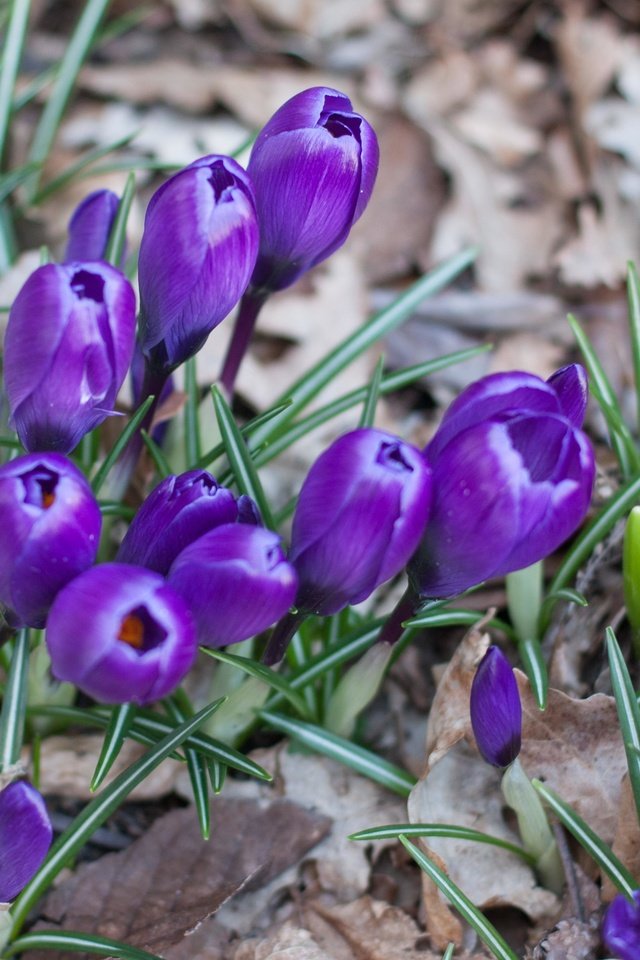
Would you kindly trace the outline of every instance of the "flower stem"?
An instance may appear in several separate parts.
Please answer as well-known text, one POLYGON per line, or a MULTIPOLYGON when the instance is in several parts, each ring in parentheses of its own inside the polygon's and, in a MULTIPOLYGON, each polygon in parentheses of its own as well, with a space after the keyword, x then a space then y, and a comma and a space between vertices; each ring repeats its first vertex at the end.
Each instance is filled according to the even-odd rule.
POLYGON ((299 609, 292 609, 277 623, 273 630, 262 658, 263 665, 272 666, 280 662, 284 655, 291 639, 301 624, 307 617, 307 612, 299 609))
POLYGON ((220 376, 220 382, 228 398, 233 397, 236 378, 242 361, 251 339, 259 313, 266 299, 266 294, 256 292, 250 288, 244 295, 241 301, 232 336, 227 351, 220 376))
POLYGON ((419 604, 419 597, 410 584, 383 626, 381 631, 375 643, 385 643, 392 646, 399 640, 403 633, 402 623, 413 615, 419 604))
POLYGON ((135 433, 117 462, 109 479, 109 498, 116 500, 121 500, 127 491, 143 448, 142 430, 148 432, 157 409, 162 391, 170 374, 152 370, 146 365, 141 398, 141 404, 147 397, 154 395, 154 400, 135 433))

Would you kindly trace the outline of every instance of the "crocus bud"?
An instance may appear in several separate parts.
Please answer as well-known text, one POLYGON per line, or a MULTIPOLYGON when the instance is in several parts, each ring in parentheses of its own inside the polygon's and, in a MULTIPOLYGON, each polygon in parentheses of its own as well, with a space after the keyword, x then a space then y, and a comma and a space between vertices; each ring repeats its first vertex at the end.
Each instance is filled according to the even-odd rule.
POLYGON ((354 112, 349 98, 337 90, 325 87, 315 87, 299 93, 284 104, 267 123, 258 136, 251 153, 248 170, 254 184, 260 227, 260 249, 252 286, 258 290, 275 291, 289 286, 305 271, 324 260, 344 243, 352 226, 362 214, 369 200, 377 173, 379 154, 377 139, 372 128, 362 116, 354 112))
POLYGON ((71 451, 83 436, 113 412, 116 396, 128 369, 134 345, 135 295, 129 282, 119 270, 105 263, 78 262, 44 265, 33 273, 22 288, 11 309, 5 339, 5 382, 13 423, 23 445, 30 451, 41 450, 71 451))
POLYGON ((199 643, 209 646, 218 647, 242 641, 265 630, 287 612, 293 602, 297 586, 297 578, 294 569, 284 556, 278 535, 262 527, 241 523, 220 526, 196 540, 179 555, 169 571, 168 582, 183 598, 191 610, 197 625, 199 643))
POLYGON ((26 781, 20 780, 11 783, 0 792, 0 902, 8 902, 14 899, 36 873, 48 852, 52 838, 52 826, 42 797, 38 791, 26 781))
POLYGON ((377 586, 396 575, 405 565, 418 544, 428 518, 431 495, 430 469, 420 451, 396 437, 376 429, 360 429, 339 437, 318 459, 312 467, 301 489, 293 522, 290 558, 298 573, 301 584, 295 605, 308 613, 331 614, 367 598, 377 586))
POLYGON ((93 564, 98 550, 101 520, 99 507, 83 474, 64 455, 53 453, 25 455, 0 466, 0 602, 8 608, 11 619, 23 625, 42 627, 49 609, 58 591, 71 580, 93 564))
POLYGON ((633 901, 628 900, 624 895, 620 894, 615 897, 607 910, 602 923, 602 938, 608 950, 619 960, 637 960, 640 955, 640 890, 634 890, 633 895, 633 901))
POLYGON ((593 450, 580 426, 585 410, 586 393, 584 373, 576 364, 557 372, 548 382, 525 372, 498 373, 484 378, 467 388, 448 409, 438 430, 425 452, 433 471, 434 499, 429 526, 408 571, 415 591, 423 597, 436 598, 453 596, 491 577, 497 577, 528 566, 551 554, 581 523, 589 507, 595 472, 593 450))
POLYGON ((119 197, 109 189, 102 189, 91 193, 76 207, 68 226, 69 237, 65 253, 65 261, 92 261, 103 260, 111 231, 119 205, 119 197))
POLYGON ((490 646, 478 667, 472 683, 470 699, 470 713, 472 726, 478 749, 487 762, 498 767, 507 767, 519 755, 521 744, 522 710, 518 687, 510 664, 500 649, 495 646, 490 646))
POLYGON ((138 565, 166 575, 177 556, 191 543, 215 527, 236 521, 238 514, 238 507, 231 491, 218 485, 214 477, 205 470, 195 470, 176 476, 168 476, 151 492, 135 516, 121 544, 116 558, 117 562, 138 565))
POLYGON ((194 662, 197 650, 194 623, 184 602, 158 573, 124 564, 109 563, 93 567, 68 584, 57 596, 47 620, 46 640, 51 660, 52 673, 58 680, 72 682, 82 691, 100 702, 148 704, 169 694, 184 677, 194 662))
POLYGON ((139 258, 139 280, 141 304, 141 346, 150 366, 157 372, 167 373, 198 351, 210 333, 229 313, 245 290, 254 267, 258 246, 258 228, 253 190, 248 176, 237 163, 228 157, 212 155, 198 160, 169 179, 152 197, 147 211, 139 258))

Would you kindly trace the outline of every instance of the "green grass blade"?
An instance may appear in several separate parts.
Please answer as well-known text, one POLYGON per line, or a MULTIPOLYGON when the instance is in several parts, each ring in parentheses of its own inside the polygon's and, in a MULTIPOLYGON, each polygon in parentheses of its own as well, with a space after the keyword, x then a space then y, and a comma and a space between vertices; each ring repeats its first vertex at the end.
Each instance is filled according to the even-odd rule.
POLYGON ((359 425, 362 428, 370 428, 374 425, 384 367, 384 356, 380 356, 378 360, 367 394, 362 414, 359 425))
POLYGON ((541 645, 537 637, 517 638, 516 644, 526 674, 531 686, 538 707, 542 712, 546 709, 548 693, 548 672, 541 645))
POLYGON ((4 771, 18 762, 23 743, 25 716, 27 700, 30 642, 28 629, 22 629, 17 633, 14 643, 9 670, 3 694, 2 707, 0 714, 0 771, 4 771))
MULTIPOLYGON (((259 415, 239 429, 242 435, 247 439, 251 436, 252 432, 277 417, 290 406, 290 401, 286 401, 273 407, 264 413, 259 415)), ((219 443, 204 454, 203 454, 195 465, 195 468, 205 468, 225 454, 225 447, 223 443, 219 443)), ((254 456, 254 463, 256 459, 254 456)))
POLYGON ((126 232, 129 214, 135 193, 136 183, 134 173, 128 177, 109 236, 104 255, 104 260, 118 267, 122 262, 126 243, 126 232))
MULTIPOLYGON (((211 830, 211 813, 209 796, 207 764, 195 749, 185 747, 185 754, 201 835, 204 841, 209 839, 211 830)), ((173 697, 167 699, 164 704, 171 719, 178 723, 184 722, 188 718, 194 715, 186 696, 180 699, 178 691, 173 697)))
POLYGON ((628 261, 627 286, 628 315, 632 355, 636 400, 637 422, 636 430, 640 432, 640 280, 635 263, 628 261))
POLYGON ((15 170, 0 176, 0 202, 4 201, 12 193, 14 189, 31 176, 37 168, 35 164, 27 164, 15 170))
POLYGON ((92 480, 93 493, 97 496, 113 466, 138 429, 155 397, 151 394, 140 406, 127 425, 107 456, 92 480))
POLYGON ((136 706, 131 703, 124 703, 113 707, 100 753, 90 785, 91 792, 95 792, 103 782, 118 756, 129 731, 136 714, 136 706))
POLYGON ((575 838, 609 878, 619 891, 630 898, 637 885, 633 877, 615 855, 609 846, 600 839, 597 835, 573 809, 547 786, 534 778, 532 784, 558 819, 575 838))
POLYGON ((200 725, 215 712, 216 703, 206 707, 180 726, 174 729, 143 756, 120 774, 117 778, 86 806, 54 843, 38 873, 23 890, 15 902, 12 911, 14 932, 19 931, 32 908, 62 869, 90 838, 95 831, 120 805, 134 788, 140 783, 166 758, 189 737, 196 732, 200 725))
MULTIPOLYGON (((293 423, 286 425, 283 431, 273 438, 258 452, 252 457, 258 467, 272 460, 298 440, 340 414, 365 402, 369 388, 365 386, 354 390, 319 408, 307 416, 293 423)), ((383 377, 380 386, 380 393, 384 395, 407 386, 437 371, 472 358, 490 350, 490 345, 484 345, 479 347, 463 350, 391 373, 383 377)))
POLYGON ((640 752, 640 710, 629 673, 613 629, 609 627, 606 631, 606 639, 612 687, 615 699, 623 742, 625 749, 630 781, 638 818, 640 819, 640 752))
POLYGON ((3 949, 3 956, 9 956, 31 950, 49 949, 64 952, 79 952, 114 958, 121 960, 162 960, 155 955, 143 950, 98 935, 65 930, 40 930, 21 936, 3 949))
MULTIPOLYGON (((439 609, 435 608, 420 612, 402 624, 403 628, 409 628, 413 629, 455 626, 473 626, 486 616, 484 612, 451 608, 439 609)), ((492 618, 486 622, 487 626, 501 631, 514 641, 517 639, 512 627, 504 621, 498 618, 492 618)))
POLYGON ((0 205, 0 275, 8 270, 17 255, 18 247, 11 211, 5 202, 0 205))
POLYGON ((225 764, 222 764, 212 760, 209 764, 209 773, 211 784, 214 794, 219 795, 223 788, 228 768, 225 764))
POLYGON ((625 479, 629 479, 640 471, 640 455, 628 427, 625 422, 614 391, 608 378, 593 347, 575 316, 569 315, 568 320, 584 358, 590 377, 592 392, 600 407, 608 427, 612 445, 620 464, 625 479))
POLYGON ((5 154, 15 86, 24 46, 25 38, 27 33, 31 4, 30 0, 11 0, 9 8, 9 17, 8 26, 3 38, 3 47, 2 60, 0 68, 0 165, 5 154))
MULTIPOLYGON (((49 154, 65 109, 72 92, 80 69, 92 46, 100 23, 109 4, 109 0, 86 0, 82 13, 68 45, 54 82, 52 90, 37 127, 28 156, 29 161, 41 164, 45 161, 49 154)), ((28 194, 30 201, 37 195, 39 184, 39 172, 30 181, 28 194)))
POLYGON ((627 514, 640 498, 640 477, 636 477, 617 491, 565 552, 562 562, 549 587, 549 593, 553 594, 567 587, 583 564, 591 555, 593 551, 621 518, 627 514))
POLYGON ((416 781, 412 775, 371 752, 325 730, 320 727, 262 709, 258 714, 268 725, 286 734, 314 751, 338 761, 401 796, 408 796, 416 781))
POLYGON ((70 182, 78 177, 82 172, 105 156, 121 149, 129 144, 137 135, 137 130, 105 146, 99 146, 87 152, 72 164, 65 168, 64 172, 41 188, 33 199, 33 203, 40 203, 64 187, 70 182))
POLYGON ((199 392, 197 382, 196 357, 190 357, 184 365, 185 389, 187 397, 184 412, 185 456, 189 469, 198 462, 201 456, 201 444, 198 412, 199 402, 199 392))
POLYGON ((413 859, 434 883, 460 914, 466 922, 470 925, 493 954, 496 960, 518 960, 518 958, 495 928, 443 870, 437 866, 418 848, 401 835, 400 841, 413 859))
POLYGON ((238 668, 253 677, 265 683, 278 692, 291 703, 295 710, 305 719, 309 720, 309 711, 304 699, 290 684, 286 679, 274 670, 251 659, 226 653, 217 649, 203 648, 203 652, 217 660, 238 668))
POLYGON ((214 409, 227 456, 233 472, 238 490, 242 493, 250 496, 256 502, 266 528, 274 529, 274 523, 270 508, 265 496, 255 467, 243 436, 236 424, 230 409, 220 390, 214 386, 212 390, 214 409))
POLYGON ((414 824, 406 823, 380 826, 359 831, 349 836, 350 840, 371 842, 384 839, 397 839, 402 835, 409 837, 437 837, 464 840, 496 846, 515 854, 530 864, 535 864, 535 858, 521 847, 504 840, 476 830, 458 825, 437 823, 423 824, 414 824))
POLYGON ((447 947, 442 957, 442 960, 453 960, 455 948, 455 945, 451 942, 447 947))
MULTIPOLYGON (((387 335, 407 319, 424 300, 441 290, 472 264, 477 254, 476 249, 468 249, 456 255, 419 280, 392 303, 368 321, 301 377, 279 400, 291 399, 291 404, 283 419, 290 420, 302 409, 331 381, 344 369, 378 340, 387 335)), ((257 445, 271 438, 276 432, 271 424, 256 433, 255 440, 257 445)))
POLYGON ((161 448, 156 443, 146 430, 141 430, 141 437, 153 461, 159 476, 163 479, 170 475, 173 471, 161 448))

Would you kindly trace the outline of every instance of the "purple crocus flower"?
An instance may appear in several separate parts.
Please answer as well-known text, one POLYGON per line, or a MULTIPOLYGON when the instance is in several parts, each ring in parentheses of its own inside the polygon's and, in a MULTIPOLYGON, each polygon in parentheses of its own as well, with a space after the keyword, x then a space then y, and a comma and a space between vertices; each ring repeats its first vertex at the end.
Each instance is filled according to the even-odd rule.
POLYGON ((198 351, 210 333, 228 314, 244 292, 254 267, 258 246, 258 228, 253 190, 248 176, 236 162, 228 157, 212 155, 198 160, 169 179, 152 197, 147 211, 139 258, 139 280, 141 303, 141 346, 150 366, 159 373, 167 373, 198 351))
POLYGON ((637 960, 640 956, 640 890, 634 890, 632 903, 622 893, 616 896, 605 913, 602 925, 602 938, 608 950, 619 960, 637 960))
POLYGON ((109 238, 119 205, 119 198, 112 190, 102 189, 91 193, 76 207, 68 226, 69 237, 65 253, 65 261, 92 261, 103 260, 109 238))
POLYGON ((58 591, 71 580, 93 564, 98 549, 101 524, 99 507, 83 474, 64 455, 53 453, 24 455, 0 466, 0 602, 8 607, 10 619, 19 624, 42 628, 49 609, 58 591))
POLYGON ((122 542, 116 558, 117 562, 138 565, 166 575, 177 556, 191 543, 212 529, 223 524, 233 523, 238 517, 238 505, 231 491, 219 485, 213 476, 205 470, 193 470, 177 476, 168 476, 156 487, 143 503, 133 520, 122 542))
POLYGON ((84 435, 113 413, 116 396, 128 370, 134 346, 135 312, 135 295, 129 282, 119 270, 105 263, 93 262, 77 262, 62 264, 47 264, 37 269, 24 284, 11 309, 6 333, 4 363, 6 388, 13 423, 22 443, 29 451, 44 450, 70 452, 84 435))
POLYGON ((28 782, 21 780, 11 783, 0 792, 0 902, 6 903, 14 899, 32 878, 40 867, 50 847, 52 838, 52 826, 41 794, 28 782))
POLYGON ((472 685, 470 699, 470 712, 472 727, 478 748, 484 759, 492 765, 503 768, 509 765, 519 755, 521 744, 522 710, 518 688, 512 668, 501 650, 495 646, 490 646, 477 668, 472 685))
POLYGON ((408 571, 415 591, 425 598, 451 597, 488 578, 500 576, 535 563, 551 553, 576 530, 588 510, 595 473, 593 449, 581 427, 586 405, 586 376, 577 364, 560 369, 548 382, 525 372, 499 373, 483 378, 466 389, 448 409, 437 432, 425 452, 433 470, 434 500, 429 526, 408 571))
POLYGON ((51 660, 52 673, 58 680, 71 682, 88 695, 101 702, 147 704, 168 695, 184 677, 194 662, 197 650, 194 622, 185 603, 158 573, 124 564, 110 563, 93 567, 68 584, 57 596, 47 619, 46 641, 51 660))
POLYGON ((396 437, 376 429, 360 429, 341 436, 317 459, 301 488, 293 524, 290 558, 300 577, 300 587, 295 606, 308 613, 331 614, 367 598, 377 586, 396 575, 405 565, 418 544, 428 518, 431 498, 430 468, 420 451, 396 437))
POLYGON ((191 610, 197 625, 199 642, 207 646, 218 647, 242 641, 266 629, 287 612, 294 600, 297 587, 296 572, 285 557, 277 534, 262 527, 244 523, 236 523, 220 526, 196 540, 179 555, 169 571, 168 582, 183 598, 191 610))
POLYGON ((257 290, 275 291, 289 286, 305 271, 324 260, 344 243, 352 226, 362 214, 369 200, 377 174, 379 151, 376 135, 366 120, 354 110, 348 97, 339 91, 326 87, 314 87, 297 94, 276 111, 257 137, 250 157, 248 171, 254 183, 260 228, 260 252, 251 285, 257 290))

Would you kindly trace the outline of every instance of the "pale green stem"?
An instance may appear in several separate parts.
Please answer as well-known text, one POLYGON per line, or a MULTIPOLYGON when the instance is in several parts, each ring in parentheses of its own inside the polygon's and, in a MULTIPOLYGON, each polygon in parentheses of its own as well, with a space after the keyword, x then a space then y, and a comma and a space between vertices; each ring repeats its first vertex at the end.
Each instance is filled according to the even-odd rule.
POLYGON ((329 731, 347 739, 351 736, 358 716, 373 699, 378 691, 394 648, 388 643, 376 643, 366 651, 360 660, 347 670, 330 698, 326 713, 326 725, 329 731))

